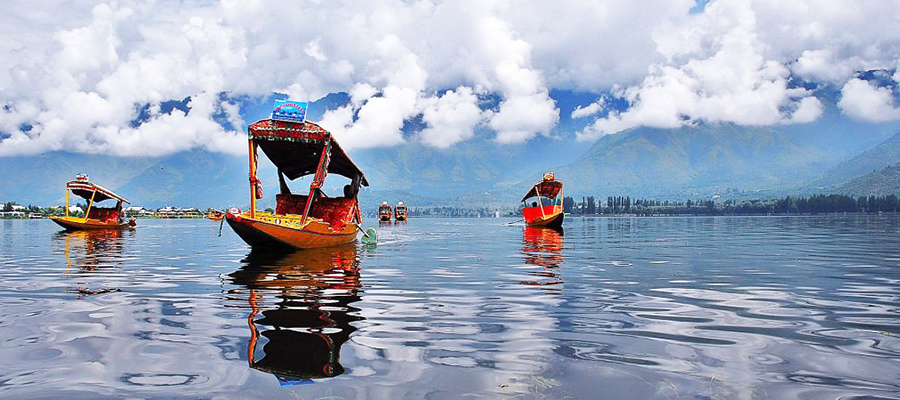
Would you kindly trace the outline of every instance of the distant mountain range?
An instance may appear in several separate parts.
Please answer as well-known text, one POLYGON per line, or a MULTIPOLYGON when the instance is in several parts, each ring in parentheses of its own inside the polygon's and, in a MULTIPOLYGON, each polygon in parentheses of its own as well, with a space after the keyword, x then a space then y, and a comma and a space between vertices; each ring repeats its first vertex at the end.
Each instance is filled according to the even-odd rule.
MULTIPOLYGON (((625 196, 666 199, 705 198, 717 193, 726 198, 768 198, 787 194, 897 192, 890 182, 900 168, 900 122, 874 124, 857 122, 844 117, 835 106, 838 94, 835 89, 821 88, 815 91, 826 107, 824 115, 814 123, 765 127, 747 127, 728 123, 712 124, 701 122, 675 129, 639 128, 601 138, 594 143, 576 142, 573 134, 588 122, 569 118, 573 108, 591 103, 590 95, 561 91, 551 91, 561 112, 560 125, 547 137, 541 136, 521 145, 499 145, 492 140, 493 132, 477 130, 474 138, 448 149, 434 149, 416 141, 417 124, 409 123, 403 131, 408 142, 400 146, 350 151, 350 155, 366 174, 372 186, 360 192, 364 208, 375 209, 382 199, 394 203, 401 199, 411 206, 461 205, 466 206, 514 206, 525 190, 539 179, 542 172, 553 169, 564 183, 567 196, 625 196)), ((247 207, 249 194, 246 157, 191 151, 161 157, 129 158, 56 152, 26 157, 0 157, 0 200, 39 205, 60 204, 64 199, 64 184, 80 172, 90 173, 91 180, 115 190, 139 206, 247 207)), ((314 121, 327 111, 347 104, 349 96, 338 92, 311 104, 309 116, 314 121)), ((277 184, 275 169, 262 158, 260 175, 267 193, 260 206, 272 206, 277 184)), ((243 99, 244 118, 248 121, 265 116, 268 105, 243 99)), ((305 191, 306 182, 293 182, 294 191, 305 191)))

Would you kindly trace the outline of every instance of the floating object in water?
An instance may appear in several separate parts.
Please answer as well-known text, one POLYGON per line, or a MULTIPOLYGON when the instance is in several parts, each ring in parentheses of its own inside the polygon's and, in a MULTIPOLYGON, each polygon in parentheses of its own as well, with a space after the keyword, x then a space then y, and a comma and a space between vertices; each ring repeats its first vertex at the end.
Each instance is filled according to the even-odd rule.
POLYGON ((374 227, 368 227, 363 233, 362 239, 362 243, 366 245, 377 245, 377 233, 374 227))

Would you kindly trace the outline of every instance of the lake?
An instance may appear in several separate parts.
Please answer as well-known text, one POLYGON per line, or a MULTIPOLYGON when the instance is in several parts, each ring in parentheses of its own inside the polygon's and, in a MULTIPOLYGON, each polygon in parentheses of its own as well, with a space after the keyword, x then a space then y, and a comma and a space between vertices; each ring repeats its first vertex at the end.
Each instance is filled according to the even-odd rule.
POLYGON ((413 219, 402 225, 380 225, 371 217, 364 225, 378 228, 378 246, 353 245, 283 254, 252 251, 227 227, 208 220, 139 220, 135 231, 65 233, 49 220, 0 220, 0 398, 402 399, 898 399, 900 394, 900 215, 784 217, 569 218, 563 232, 504 225, 510 219, 413 219))

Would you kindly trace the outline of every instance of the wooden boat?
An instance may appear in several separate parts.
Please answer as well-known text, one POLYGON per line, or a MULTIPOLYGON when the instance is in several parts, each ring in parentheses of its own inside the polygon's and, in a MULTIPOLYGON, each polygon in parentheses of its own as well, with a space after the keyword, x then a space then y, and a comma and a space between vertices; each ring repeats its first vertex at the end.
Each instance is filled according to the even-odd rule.
POLYGON ((123 203, 129 203, 126 199, 103 187, 90 182, 87 174, 78 174, 74 180, 67 183, 66 198, 66 213, 64 217, 49 217, 55 222, 67 230, 112 229, 119 229, 136 226, 134 219, 126 220, 122 207, 123 203), (71 216, 69 211, 70 201, 70 193, 83 198, 88 201, 87 209, 84 217, 77 217, 71 216), (107 200, 116 200, 116 206, 107 208, 95 206, 95 204, 107 200))
POLYGON ((394 209, 394 216, 396 221, 403 221, 407 220, 408 215, 408 211, 406 205, 400 200, 397 205, 394 209))
POLYGON ((211 220, 217 221, 221 221, 224 217, 225 213, 219 210, 215 209, 210 209, 207 214, 207 218, 211 220))
POLYGON ((383 201, 381 205, 379 207, 379 220, 382 221, 390 221, 392 217, 392 210, 390 205, 385 201, 383 201))
MULTIPOLYGON (((253 247, 275 247, 312 248, 332 246, 355 241, 361 220, 357 196, 360 185, 369 186, 365 176, 342 149, 329 132, 313 122, 270 118, 255 122, 248 127, 249 139, 250 181, 250 210, 245 212, 229 212, 225 218, 229 225, 242 239, 253 247), (262 198, 262 187, 257 177, 257 165, 258 149, 262 151, 278 169, 280 192, 276 197, 276 208, 274 213, 256 211, 256 200, 262 198), (350 179, 351 183, 344 186, 343 197, 328 197, 322 190, 326 177, 330 172, 350 179), (292 194, 284 178, 292 180, 314 174, 307 196, 292 194)), ((277 118, 281 105, 272 115, 277 118)))
POLYGON ((562 204, 563 194, 563 185, 562 181, 556 180, 554 172, 548 172, 543 175, 542 181, 534 185, 522 199, 523 205, 522 213, 527 226, 539 227, 558 228, 562 226, 564 216, 562 204), (528 200, 534 198, 538 199, 530 204, 528 204, 528 200))

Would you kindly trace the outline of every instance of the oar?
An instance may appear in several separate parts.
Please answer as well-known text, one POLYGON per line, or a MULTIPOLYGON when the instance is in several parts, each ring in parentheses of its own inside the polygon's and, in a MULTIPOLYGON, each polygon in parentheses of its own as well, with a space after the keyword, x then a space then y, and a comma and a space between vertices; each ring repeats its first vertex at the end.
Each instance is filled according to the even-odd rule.
POLYGON ((222 234, 222 230, 224 223, 225 218, 223 217, 220 221, 220 226, 218 234, 218 235, 220 238, 222 234))
POLYGON ((510 226, 517 223, 525 221, 523 220, 525 219, 521 219, 519 220, 507 223, 507 224, 505 225, 510 226))

